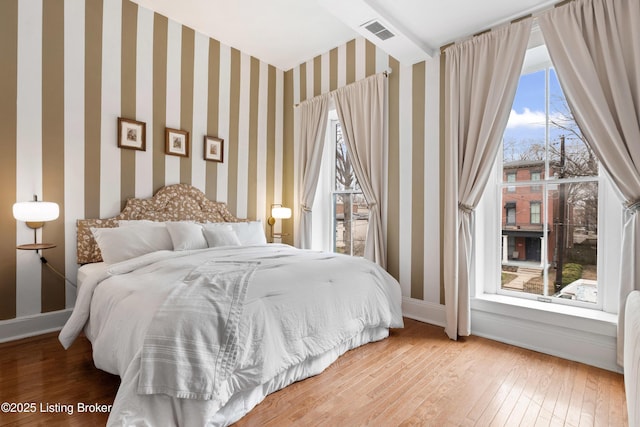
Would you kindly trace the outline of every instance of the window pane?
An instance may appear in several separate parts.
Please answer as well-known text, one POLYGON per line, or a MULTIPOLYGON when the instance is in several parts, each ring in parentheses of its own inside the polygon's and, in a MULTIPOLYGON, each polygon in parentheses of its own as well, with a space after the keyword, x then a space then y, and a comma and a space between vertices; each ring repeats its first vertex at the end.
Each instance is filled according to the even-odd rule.
POLYGON ((552 228, 553 232, 549 236, 548 245, 553 254, 553 263, 549 271, 549 281, 553 283, 555 296, 561 298, 593 303, 597 302, 597 269, 598 197, 598 182, 560 184, 548 195, 553 204, 553 219, 552 228))
POLYGON ((512 291, 590 303, 597 303, 597 244, 598 222, 598 183, 594 182, 578 183, 548 184, 546 202, 534 200, 541 195, 530 191, 528 186, 518 186, 519 193, 514 195, 503 191, 502 252, 502 279, 501 288, 512 291), (545 212, 548 223, 544 226, 545 212))
POLYGON ((369 214, 368 205, 362 193, 352 193, 353 205, 352 224, 353 234, 352 238, 353 242, 353 250, 352 255, 364 257, 364 249, 366 240, 366 236, 368 228, 368 220, 369 214))
POLYGON ((364 249, 368 224, 368 205, 362 193, 350 193, 334 193, 334 228, 335 232, 334 241, 334 252, 358 256, 364 256, 364 249))
POLYGON ((541 240, 544 236, 543 222, 544 218, 543 203, 540 192, 532 192, 532 186, 518 186, 515 195, 503 190, 502 236, 503 240, 503 255, 502 259, 503 265, 512 264, 516 266, 528 266, 542 270, 542 261, 541 240))
POLYGON ((550 174, 558 178, 598 176, 598 163, 594 153, 589 146, 577 125, 558 82, 555 70, 550 69, 549 74, 550 108, 549 146, 550 174))
POLYGON ((368 225, 368 205, 362 193, 354 172, 349 151, 343 137, 340 123, 335 121, 335 176, 333 197, 334 227, 334 252, 357 256, 364 256, 364 249, 368 225))
MULTIPOLYGON (((545 219, 551 217, 552 211, 545 213, 544 193, 536 186, 518 186, 515 194, 503 190, 503 205, 505 209, 503 213, 502 230, 502 274, 501 289, 539 295, 553 295, 553 287, 545 290, 543 285, 544 281, 544 269, 549 266, 552 260, 549 254, 545 240, 550 229, 544 225, 545 219), (509 215, 514 215, 513 220, 509 215)), ((520 166, 518 174, 529 178, 530 172, 526 166, 520 166)))
POLYGON ((517 162, 544 161, 547 118, 546 120, 546 70, 535 72, 521 76, 503 139, 503 156, 504 162, 517 162))
POLYGON ((336 129, 336 153, 335 157, 336 161, 335 170, 335 191, 355 190, 359 192, 360 188, 357 182, 346 144, 343 137, 340 124, 337 122, 336 129))

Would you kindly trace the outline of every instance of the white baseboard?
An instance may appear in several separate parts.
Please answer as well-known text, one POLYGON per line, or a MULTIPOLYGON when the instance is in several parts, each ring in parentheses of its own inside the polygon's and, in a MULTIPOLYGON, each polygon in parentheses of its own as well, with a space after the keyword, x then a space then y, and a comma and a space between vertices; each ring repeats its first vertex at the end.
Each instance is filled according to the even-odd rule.
MULTIPOLYGON (((608 322, 595 319, 583 319, 551 313, 537 314, 519 307, 507 306, 507 310, 499 310, 497 306, 483 307, 482 309, 472 308, 472 335, 489 339, 601 368, 622 374, 622 368, 616 364, 616 346, 615 327, 608 322)), ((408 318, 439 326, 446 327, 445 306, 403 296, 402 307, 403 315, 408 318)))
POLYGON ((501 316, 476 311, 472 315, 472 335, 479 336, 512 345, 571 360, 615 372, 622 373, 622 368, 616 364, 616 343, 615 338, 601 336, 597 337, 584 332, 578 332, 560 328, 551 328, 547 325, 533 324, 528 321, 520 321, 512 319, 506 319, 501 316))
MULTIPOLYGON (((574 316, 543 312, 519 307, 517 311, 503 311, 499 305, 484 302, 480 307, 472 307, 471 314, 472 335, 478 336, 593 366, 607 370, 622 373, 622 368, 616 363, 616 328, 607 320, 581 319, 574 316)), ((508 309, 514 310, 513 306, 508 309)))
POLYGON ((61 330, 71 314, 72 309, 68 309, 52 312, 44 313, 12 319, 0 321, 0 343, 4 342, 11 341, 61 330))
POLYGON ((439 326, 445 327, 446 323, 445 307, 442 305, 407 297, 403 297, 402 304, 402 311, 404 316, 414 320, 439 326))

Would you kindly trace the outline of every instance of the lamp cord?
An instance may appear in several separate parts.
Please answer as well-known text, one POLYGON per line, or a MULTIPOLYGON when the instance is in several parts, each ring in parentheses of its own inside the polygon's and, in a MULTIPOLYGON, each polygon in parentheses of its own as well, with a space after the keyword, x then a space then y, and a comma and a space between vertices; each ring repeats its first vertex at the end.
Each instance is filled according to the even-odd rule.
POLYGON ((46 266, 51 270, 57 275, 63 279, 75 288, 77 288, 77 285, 69 279, 48 263, 48 262, 44 256, 40 256, 40 261, 41 259, 42 264, 46 266))

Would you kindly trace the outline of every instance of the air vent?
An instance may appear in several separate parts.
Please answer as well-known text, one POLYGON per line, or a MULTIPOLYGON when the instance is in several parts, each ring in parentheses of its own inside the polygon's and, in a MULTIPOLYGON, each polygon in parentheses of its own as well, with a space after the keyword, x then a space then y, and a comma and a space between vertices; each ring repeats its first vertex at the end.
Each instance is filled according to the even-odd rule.
POLYGON ((373 21, 367 24, 363 24, 367 30, 375 35, 383 41, 395 36, 394 34, 385 27, 378 21, 373 21))

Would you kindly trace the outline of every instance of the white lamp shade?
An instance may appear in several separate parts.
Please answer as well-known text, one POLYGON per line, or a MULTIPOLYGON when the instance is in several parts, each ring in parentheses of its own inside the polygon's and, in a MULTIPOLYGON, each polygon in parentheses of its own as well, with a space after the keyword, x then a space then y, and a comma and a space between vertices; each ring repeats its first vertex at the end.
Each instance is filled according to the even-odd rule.
POLYGON ((21 202, 13 204, 13 214, 14 218, 20 221, 31 222, 41 222, 54 220, 59 217, 59 208, 58 203, 38 201, 31 201, 29 202, 21 202))
POLYGON ((291 218, 292 213, 290 208, 278 206, 279 207, 272 207, 271 211, 271 215, 273 218, 280 219, 286 219, 291 218))

